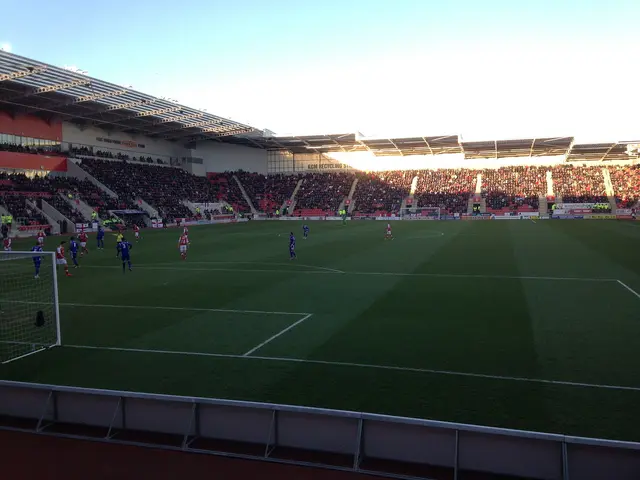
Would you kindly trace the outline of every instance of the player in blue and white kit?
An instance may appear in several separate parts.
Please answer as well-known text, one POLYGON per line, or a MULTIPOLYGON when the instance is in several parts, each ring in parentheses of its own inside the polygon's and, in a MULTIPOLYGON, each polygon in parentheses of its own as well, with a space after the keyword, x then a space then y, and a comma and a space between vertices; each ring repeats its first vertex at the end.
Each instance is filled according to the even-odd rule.
POLYGON ((97 237, 97 248, 100 249, 104 249, 104 238, 105 234, 104 230, 102 226, 98 226, 97 237))
MULTIPOLYGON (((41 266, 42 257, 40 256, 33 256, 32 258, 34 265, 35 270, 35 274, 34 278, 38 279, 41 266)), ((43 249, 39 242, 36 245, 31 248, 32 253, 33 252, 43 252, 43 249)))
POLYGON ((289 242, 290 260, 298 258, 297 257, 295 250, 296 240, 294 235, 293 232, 290 232, 289 242))
POLYGON ((303 239, 307 240, 309 232, 309 228, 308 225, 304 224, 303 227, 303 239))
POLYGON ((71 257, 74 265, 74 269, 79 267, 79 265, 77 261, 77 257, 78 251, 80 247, 78 242, 76 241, 75 237, 71 237, 70 243, 69 245, 69 249, 71 253, 71 257))
POLYGON ((117 247, 120 257, 122 261, 122 265, 123 275, 125 272, 125 264, 128 265, 129 271, 132 271, 132 266, 130 258, 130 251, 132 248, 132 244, 129 243, 123 236, 117 247))

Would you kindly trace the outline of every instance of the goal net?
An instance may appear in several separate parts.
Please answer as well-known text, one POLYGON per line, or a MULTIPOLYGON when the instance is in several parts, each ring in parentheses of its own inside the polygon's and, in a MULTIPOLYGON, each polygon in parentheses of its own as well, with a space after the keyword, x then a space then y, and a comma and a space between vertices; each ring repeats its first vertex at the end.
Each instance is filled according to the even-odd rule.
POLYGON ((0 363, 7 363, 40 351, 47 348, 61 344, 57 281, 54 252, 8 252, 0 251, 0 363))
POLYGON ((410 220, 439 220, 441 211, 440 207, 418 207, 414 209, 408 209, 402 216, 403 219, 410 220))

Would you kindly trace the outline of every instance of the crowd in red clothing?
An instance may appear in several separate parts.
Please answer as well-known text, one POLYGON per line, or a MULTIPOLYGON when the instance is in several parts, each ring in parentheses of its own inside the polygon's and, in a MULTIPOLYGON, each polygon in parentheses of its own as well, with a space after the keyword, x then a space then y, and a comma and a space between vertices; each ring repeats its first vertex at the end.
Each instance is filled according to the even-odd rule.
POLYGON ((418 180, 414 197, 418 207, 438 207, 450 213, 466 213, 470 195, 475 191, 478 171, 469 169, 438 169, 436 170, 425 170, 417 172, 418 180))
POLYGON ((566 165, 558 165, 551 168, 555 196, 562 198, 563 203, 581 203, 608 202, 604 181, 604 176, 601 167, 589 167, 566 165))
POLYGON ((630 167, 628 166, 623 167, 619 166, 613 167, 609 167, 610 175, 615 194, 616 202, 619 208, 630 208, 635 207, 640 200, 640 165, 635 165, 630 167))
POLYGON ((385 212, 395 214, 399 213, 403 199, 409 194, 411 184, 416 173, 415 171, 384 171, 386 172, 368 173, 364 173, 358 174, 358 182, 353 199, 355 203, 354 211, 363 214, 370 214, 378 212, 385 212))
POLYGON ((305 210, 318 210, 330 215, 334 215, 342 202, 347 196, 355 178, 354 174, 348 173, 334 173, 330 174, 312 173, 301 175, 303 181, 297 193, 295 209, 300 211, 305 210))
POLYGON ((546 177, 547 167, 529 166, 514 166, 495 169, 482 169, 482 191, 485 196, 487 208, 493 210, 511 209, 515 210, 528 208, 534 210, 539 209, 539 198, 546 195, 547 185, 546 177))

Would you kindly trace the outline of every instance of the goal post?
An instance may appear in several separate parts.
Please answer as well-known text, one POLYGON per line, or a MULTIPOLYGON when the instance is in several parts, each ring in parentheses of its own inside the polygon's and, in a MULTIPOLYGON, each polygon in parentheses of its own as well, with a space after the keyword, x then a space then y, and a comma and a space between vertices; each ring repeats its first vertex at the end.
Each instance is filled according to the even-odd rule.
POLYGON ((30 252, 16 251, 12 252, 2 251, 0 255, 0 363, 4 364, 61 344, 61 334, 55 252, 30 252))
POLYGON ((440 220, 441 216, 441 211, 440 207, 417 207, 413 209, 408 209, 404 214, 403 212, 402 218, 408 220, 440 220))

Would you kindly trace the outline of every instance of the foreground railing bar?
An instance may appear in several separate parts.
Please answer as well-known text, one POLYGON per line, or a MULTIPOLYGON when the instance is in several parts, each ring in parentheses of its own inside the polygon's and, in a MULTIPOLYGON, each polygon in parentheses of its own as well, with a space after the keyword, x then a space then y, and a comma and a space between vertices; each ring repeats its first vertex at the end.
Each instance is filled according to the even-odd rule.
POLYGON ((454 480, 458 480, 459 460, 459 430, 456 429, 455 433, 454 454, 453 469, 454 467, 454 480))
POLYGON ((38 432, 42 431, 42 429, 47 427, 42 427, 42 424, 46 415, 48 411, 49 403, 53 395, 53 390, 49 390, 47 398, 41 414, 39 418, 38 422, 36 426, 36 432, 38 432))
POLYGON ((264 457, 267 458, 272 453, 275 448, 277 444, 278 411, 274 409, 272 412, 272 415, 268 431, 266 444, 265 449, 264 457), (273 438, 273 445, 271 442, 273 438))
POLYGON ((107 396, 117 396, 122 398, 123 428, 126 428, 125 401, 126 397, 158 401, 189 402, 195 402, 205 405, 213 405, 272 410, 347 418, 354 418, 372 421, 447 429, 454 429, 464 432, 473 432, 506 436, 562 442, 570 444, 578 444, 640 450, 640 443, 614 440, 568 436, 563 435, 467 424, 375 414, 297 406, 195 397, 185 397, 170 395, 95 389, 9 381, 0 380, 0 387, 24 388, 29 389, 45 389, 50 391, 107 396))
POLYGON ((361 461, 361 456, 363 440, 364 430, 364 421, 361 417, 358 422, 358 426, 357 430, 356 441, 354 452, 354 462, 353 469, 357 471, 360 467, 361 461))
POLYGON ((114 427, 114 423, 115 423, 119 412, 121 407, 122 397, 119 397, 111 419, 107 433, 105 437, 108 440, 112 438, 111 432, 114 427))
POLYGON ((195 416, 196 410, 198 404, 194 402, 189 416, 189 420, 187 426, 187 428, 183 437, 182 448, 185 449, 188 447, 190 434, 193 425, 195 420, 195 416))
POLYGON ((566 442, 562 442, 561 446, 562 450, 562 479, 565 480, 569 480, 570 476, 569 470, 568 455, 568 451, 566 442))

